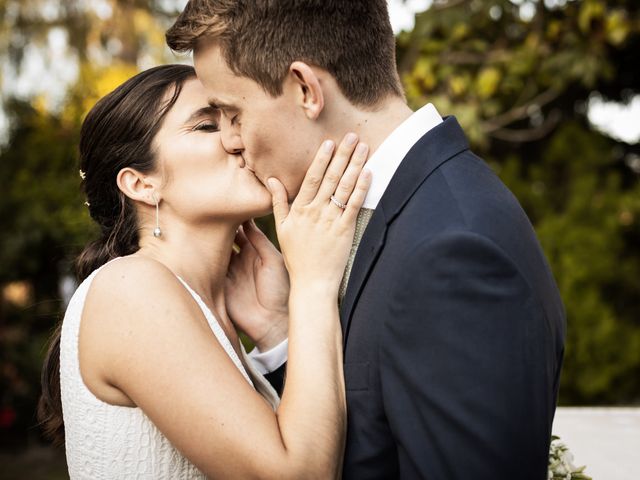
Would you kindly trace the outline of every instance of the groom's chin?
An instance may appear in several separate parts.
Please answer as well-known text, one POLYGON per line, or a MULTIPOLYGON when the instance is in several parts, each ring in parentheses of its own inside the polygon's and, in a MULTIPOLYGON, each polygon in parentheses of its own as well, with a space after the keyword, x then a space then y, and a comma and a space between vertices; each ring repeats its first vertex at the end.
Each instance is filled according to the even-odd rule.
POLYGON ((301 182, 297 184, 297 182, 292 184, 291 182, 285 183, 283 181, 283 186, 284 186, 287 193, 287 195, 289 203, 293 202, 297 196, 301 188, 302 184, 301 182))

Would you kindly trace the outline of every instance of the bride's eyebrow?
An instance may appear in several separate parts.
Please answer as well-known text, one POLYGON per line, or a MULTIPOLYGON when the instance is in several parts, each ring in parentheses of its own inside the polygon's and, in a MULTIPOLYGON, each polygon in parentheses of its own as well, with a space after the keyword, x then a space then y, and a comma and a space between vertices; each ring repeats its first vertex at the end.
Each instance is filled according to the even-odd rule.
POLYGON ((191 123, 191 122, 204 117, 213 117, 219 115, 219 110, 213 106, 209 105, 210 106, 203 107, 199 109, 192 113, 185 123, 191 123))

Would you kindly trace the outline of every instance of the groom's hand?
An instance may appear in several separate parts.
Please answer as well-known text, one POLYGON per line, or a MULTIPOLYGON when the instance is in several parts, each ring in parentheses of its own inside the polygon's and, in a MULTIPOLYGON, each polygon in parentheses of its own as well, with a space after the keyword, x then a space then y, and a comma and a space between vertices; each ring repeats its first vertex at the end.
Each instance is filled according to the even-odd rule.
POLYGON ((269 350, 287 338, 288 328, 288 310, 289 280, 282 256, 271 242, 258 228, 252 220, 243 224, 237 232, 236 242, 241 252, 232 254, 226 281, 225 294, 227 311, 234 324, 248 336, 262 352, 269 350))

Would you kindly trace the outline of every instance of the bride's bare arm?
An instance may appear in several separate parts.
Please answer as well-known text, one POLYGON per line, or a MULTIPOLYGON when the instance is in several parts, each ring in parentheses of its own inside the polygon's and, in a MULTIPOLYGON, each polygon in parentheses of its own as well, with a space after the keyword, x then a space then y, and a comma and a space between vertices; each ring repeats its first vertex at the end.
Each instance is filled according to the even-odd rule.
POLYGON ((114 398, 123 395, 122 405, 138 405, 178 449, 208 476, 216 478, 329 478, 338 476, 345 432, 345 395, 342 370, 342 347, 337 305, 337 290, 350 245, 356 216, 368 188, 369 176, 361 173, 367 151, 354 154, 345 172, 353 147, 342 144, 330 164, 331 150, 317 155, 295 203, 289 209, 283 187, 277 182, 272 185, 279 237, 291 278, 288 378, 280 407, 275 413, 246 381, 214 336, 197 304, 172 273, 160 264, 143 258, 128 258, 109 264, 95 279, 86 301, 80 337, 80 354, 83 377, 89 388, 97 380, 113 388, 114 398), (345 212, 329 201, 328 193, 353 190, 345 212))

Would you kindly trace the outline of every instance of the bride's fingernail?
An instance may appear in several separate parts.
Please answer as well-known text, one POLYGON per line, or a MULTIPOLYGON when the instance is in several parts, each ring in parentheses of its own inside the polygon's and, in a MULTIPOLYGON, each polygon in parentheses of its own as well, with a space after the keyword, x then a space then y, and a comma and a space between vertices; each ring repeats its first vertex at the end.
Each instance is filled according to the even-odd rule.
POLYGON ((334 143, 332 140, 328 140, 324 142, 323 147, 324 151, 327 153, 331 153, 334 147, 334 143))
POLYGON ((357 146, 356 151, 356 153, 359 155, 364 155, 366 154, 368 150, 368 146, 365 144, 361 143, 357 146))
POLYGON ((267 182, 267 187, 270 192, 273 192, 273 187, 275 180, 274 178, 268 178, 266 184, 267 182))
POLYGON ((352 145, 356 143, 357 139, 357 135, 354 133, 349 133, 345 138, 346 144, 348 145, 352 145))

